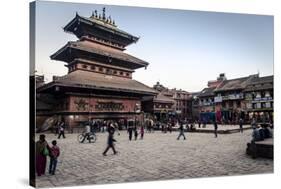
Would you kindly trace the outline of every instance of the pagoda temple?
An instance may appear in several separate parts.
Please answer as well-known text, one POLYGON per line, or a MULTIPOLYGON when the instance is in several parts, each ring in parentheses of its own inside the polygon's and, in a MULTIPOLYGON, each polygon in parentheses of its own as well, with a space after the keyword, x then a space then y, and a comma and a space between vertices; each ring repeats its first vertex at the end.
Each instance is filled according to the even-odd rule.
POLYGON ((139 38, 119 29, 113 19, 105 15, 105 7, 101 15, 95 10, 90 17, 84 17, 77 14, 64 28, 64 31, 75 35, 79 40, 69 42, 56 52, 50 56, 52 60, 63 61, 68 69, 68 73, 60 77, 53 77, 53 82, 38 86, 36 90, 37 94, 36 119, 37 123, 37 127, 39 127, 55 116, 63 117, 66 123, 70 128, 74 128, 84 122, 90 119, 121 119, 125 120, 132 119, 141 119, 141 99, 144 97, 158 95, 155 90, 133 79, 132 74, 136 69, 148 66, 148 62, 142 60, 124 52, 126 47, 131 44, 137 42, 139 38))

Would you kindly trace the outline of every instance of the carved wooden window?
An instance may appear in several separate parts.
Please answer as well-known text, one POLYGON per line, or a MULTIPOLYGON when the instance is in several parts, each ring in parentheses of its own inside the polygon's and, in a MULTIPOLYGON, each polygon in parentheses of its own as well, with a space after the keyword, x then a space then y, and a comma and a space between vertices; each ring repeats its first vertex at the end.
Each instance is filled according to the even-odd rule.
POLYGON ((106 73, 108 74, 112 74, 113 73, 111 69, 106 69, 106 73))

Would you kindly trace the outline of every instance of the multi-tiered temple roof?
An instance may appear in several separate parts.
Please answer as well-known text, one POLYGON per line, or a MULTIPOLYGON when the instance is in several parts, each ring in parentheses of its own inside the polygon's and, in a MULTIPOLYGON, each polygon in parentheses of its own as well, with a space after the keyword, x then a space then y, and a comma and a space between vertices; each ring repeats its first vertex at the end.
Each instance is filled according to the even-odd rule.
POLYGON ((151 88, 137 81, 132 79, 132 74, 135 69, 149 66, 147 62, 137 58, 124 52, 126 45, 137 42, 139 38, 119 29, 111 17, 105 17, 105 9, 103 9, 102 15, 98 15, 96 11, 88 18, 76 14, 75 18, 70 21, 64 28, 64 31, 69 32, 77 36, 80 40, 69 42, 55 53, 51 55, 51 59, 65 62, 68 64, 64 65, 68 68, 68 74, 61 77, 57 77, 54 81, 39 88, 38 87, 38 92, 55 92, 60 87, 59 91, 64 91, 60 88, 67 88, 72 91, 77 91, 77 87, 80 92, 86 89, 91 90, 111 91, 129 93, 133 93, 136 95, 155 95, 158 93, 151 88))
POLYGON ((135 57, 114 48, 106 46, 105 45, 85 40, 84 40, 82 36, 82 39, 78 41, 73 42, 69 42, 63 47, 58 51, 55 54, 51 55, 51 59, 67 62, 67 63, 71 64, 75 59, 80 58, 84 58, 89 60, 98 61, 103 61, 103 63, 111 65, 114 65, 131 69, 135 69, 148 66, 148 63, 135 57))
POLYGON ((79 39, 83 36, 87 36, 98 39, 102 40, 106 43, 109 42, 113 46, 116 48, 125 49, 123 48, 130 44, 137 42, 139 38, 119 29, 115 23, 111 18, 109 15, 108 19, 105 15, 105 9, 103 9, 103 14, 98 16, 97 11, 94 12, 89 18, 81 16, 77 14, 76 14, 75 18, 71 21, 64 27, 64 31, 69 32, 75 34, 79 39))

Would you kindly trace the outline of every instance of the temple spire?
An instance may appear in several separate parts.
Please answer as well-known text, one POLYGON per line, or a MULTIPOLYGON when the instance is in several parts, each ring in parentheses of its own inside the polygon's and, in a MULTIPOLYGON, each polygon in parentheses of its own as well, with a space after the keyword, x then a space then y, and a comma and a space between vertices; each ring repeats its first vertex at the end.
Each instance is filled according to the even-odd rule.
POLYGON ((110 24, 112 24, 112 20, 110 15, 108 18, 110 24))
POLYGON ((102 15, 102 19, 105 20, 106 20, 105 9, 105 7, 103 7, 103 8, 102 12, 103 11, 102 15))

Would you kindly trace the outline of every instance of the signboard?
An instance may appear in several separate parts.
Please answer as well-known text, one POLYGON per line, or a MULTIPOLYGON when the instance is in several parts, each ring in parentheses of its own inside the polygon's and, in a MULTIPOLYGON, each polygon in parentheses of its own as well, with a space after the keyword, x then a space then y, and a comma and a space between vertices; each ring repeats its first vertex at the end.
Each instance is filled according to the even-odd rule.
POLYGON ((178 114, 181 114, 181 110, 176 110, 177 115, 178 114))
POLYGON ((70 103, 69 110, 73 112, 140 112, 141 110, 140 102, 139 100, 125 99, 108 99, 104 98, 88 97, 76 97, 72 96, 71 98, 70 96, 70 103))
POLYGON ((228 99, 233 100, 231 99, 236 99, 236 97, 233 93, 232 95, 228 95, 228 99))
POLYGON ((228 99, 232 100, 236 99, 240 99, 243 98, 243 94, 230 94, 232 95, 228 95, 228 99))
POLYGON ((266 97, 262 98, 254 98, 254 101, 271 101, 272 99, 272 97, 266 97))
POLYGON ((222 102, 222 96, 218 96, 214 98, 214 101, 215 103, 222 102))
POLYGON ((124 109, 124 105, 122 103, 110 101, 108 102, 100 102, 98 100, 95 106, 95 110, 102 111, 122 111, 124 109))

